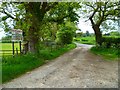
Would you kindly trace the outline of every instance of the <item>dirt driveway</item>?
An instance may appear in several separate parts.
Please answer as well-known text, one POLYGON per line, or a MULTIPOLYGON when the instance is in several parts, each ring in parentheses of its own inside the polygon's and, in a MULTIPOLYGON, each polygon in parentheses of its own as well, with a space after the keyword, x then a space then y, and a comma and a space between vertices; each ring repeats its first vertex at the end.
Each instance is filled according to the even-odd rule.
POLYGON ((93 54, 89 52, 89 48, 92 46, 82 44, 78 44, 78 47, 75 49, 68 52, 63 55, 62 55, 51 62, 36 69, 30 72, 28 72, 20 77, 13 80, 12 81, 5 84, 3 84, 3 89, 4 87, 7 88, 118 88, 118 62, 116 61, 105 61, 100 58, 100 57, 93 54))

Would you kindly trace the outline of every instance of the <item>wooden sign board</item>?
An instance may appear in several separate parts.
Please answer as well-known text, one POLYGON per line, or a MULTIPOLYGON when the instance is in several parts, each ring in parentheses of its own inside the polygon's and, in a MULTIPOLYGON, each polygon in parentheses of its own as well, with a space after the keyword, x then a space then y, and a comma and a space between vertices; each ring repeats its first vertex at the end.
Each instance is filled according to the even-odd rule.
POLYGON ((12 31, 11 29, 12 37, 12 41, 23 41, 23 37, 22 32, 23 34, 22 30, 18 29, 13 29, 12 31))

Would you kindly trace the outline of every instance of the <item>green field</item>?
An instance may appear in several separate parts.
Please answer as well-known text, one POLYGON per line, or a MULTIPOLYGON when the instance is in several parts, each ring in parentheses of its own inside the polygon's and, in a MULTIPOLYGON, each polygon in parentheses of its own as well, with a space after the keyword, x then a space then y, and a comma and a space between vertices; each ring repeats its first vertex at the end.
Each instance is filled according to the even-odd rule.
MULTIPOLYGON (((12 43, 0 43, 0 56, 8 55, 12 55, 12 48, 12 43), (11 51, 4 51, 6 50, 11 50, 11 51)), ((16 48, 19 50, 20 50, 19 43, 14 43, 14 49, 16 54, 16 48)), ((19 51, 17 52, 19 53, 19 51)))
POLYGON ((96 45, 95 44, 95 37, 93 36, 88 36, 86 37, 80 37, 74 38, 74 41, 84 44, 96 45))

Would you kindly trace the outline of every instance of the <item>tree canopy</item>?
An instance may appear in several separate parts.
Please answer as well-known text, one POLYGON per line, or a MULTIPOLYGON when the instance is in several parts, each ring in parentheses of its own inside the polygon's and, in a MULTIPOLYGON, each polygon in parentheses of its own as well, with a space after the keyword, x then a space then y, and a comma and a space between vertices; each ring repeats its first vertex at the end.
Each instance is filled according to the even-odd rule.
MULTIPOLYGON (((2 16, 0 23, 6 31, 8 31, 13 28, 18 29, 22 29, 24 33, 24 41, 25 39, 28 43, 30 52, 35 52, 39 53, 38 46, 39 48, 39 41, 42 40, 44 41, 45 39, 52 38, 52 40, 55 40, 56 38, 57 33, 59 30, 64 31, 68 29, 69 28, 70 32, 72 27, 70 29, 66 24, 66 22, 77 24, 77 23, 79 19, 80 18, 78 13, 76 12, 80 11, 81 14, 89 18, 90 22, 91 20, 92 27, 95 33, 96 39, 97 44, 101 45, 102 44, 102 40, 101 27, 103 27, 104 25, 105 29, 108 25, 106 22, 106 20, 113 20, 115 21, 119 18, 117 18, 119 11, 118 6, 118 2, 112 2, 106 1, 104 2, 101 1, 97 2, 54 2, 3 2, 0 7, 0 11, 2 16), (82 9, 79 8, 83 7, 82 8, 82 9), (59 28, 62 27, 64 28, 59 28)), ((76 27, 75 25, 72 26, 76 27)))
MULTIPOLYGON (((39 42, 41 35, 40 37, 41 30, 43 25, 48 25, 45 23, 54 23, 61 24, 65 23, 66 20, 70 20, 72 22, 77 22, 79 17, 76 12, 77 9, 81 7, 80 6, 79 3, 75 2, 57 3, 59 2, 29 2, 15 3, 11 2, 9 3, 5 2, 7 3, 3 3, 1 8, 0 8, 2 12, 5 15, 2 18, 4 25, 9 26, 7 22, 7 19, 10 18, 13 23, 14 28, 18 28, 22 29, 25 33, 26 37, 25 37, 29 44, 29 51, 34 52, 38 52, 39 42), (8 9, 11 7, 11 10, 8 9)), ((7 29, 6 31, 8 31, 7 29)))
POLYGON ((94 30, 96 36, 96 40, 97 44, 101 45, 102 43, 102 34, 100 28, 100 26, 104 26, 108 24, 104 24, 102 23, 106 23, 107 20, 115 20, 113 21, 117 20, 119 10, 118 12, 118 2, 111 2, 107 1, 105 2, 99 1, 97 2, 84 2, 85 7, 88 8, 89 6, 89 9, 83 11, 86 13, 89 13, 87 16, 91 22, 93 30, 94 30))

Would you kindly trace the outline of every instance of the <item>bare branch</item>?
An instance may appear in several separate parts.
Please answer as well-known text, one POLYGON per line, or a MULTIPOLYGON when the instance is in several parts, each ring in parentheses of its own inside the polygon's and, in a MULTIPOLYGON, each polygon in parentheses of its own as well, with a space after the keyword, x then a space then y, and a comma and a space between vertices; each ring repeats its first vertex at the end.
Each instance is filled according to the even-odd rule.
POLYGON ((85 3, 86 5, 94 9, 96 8, 92 5, 87 3, 85 3))
POLYGON ((5 10, 3 8, 3 13, 7 15, 8 17, 18 21, 18 18, 15 17, 5 10))
POLYGON ((93 13, 89 18, 93 26, 95 24, 93 20, 93 18, 98 9, 98 6, 94 11, 93 13))

